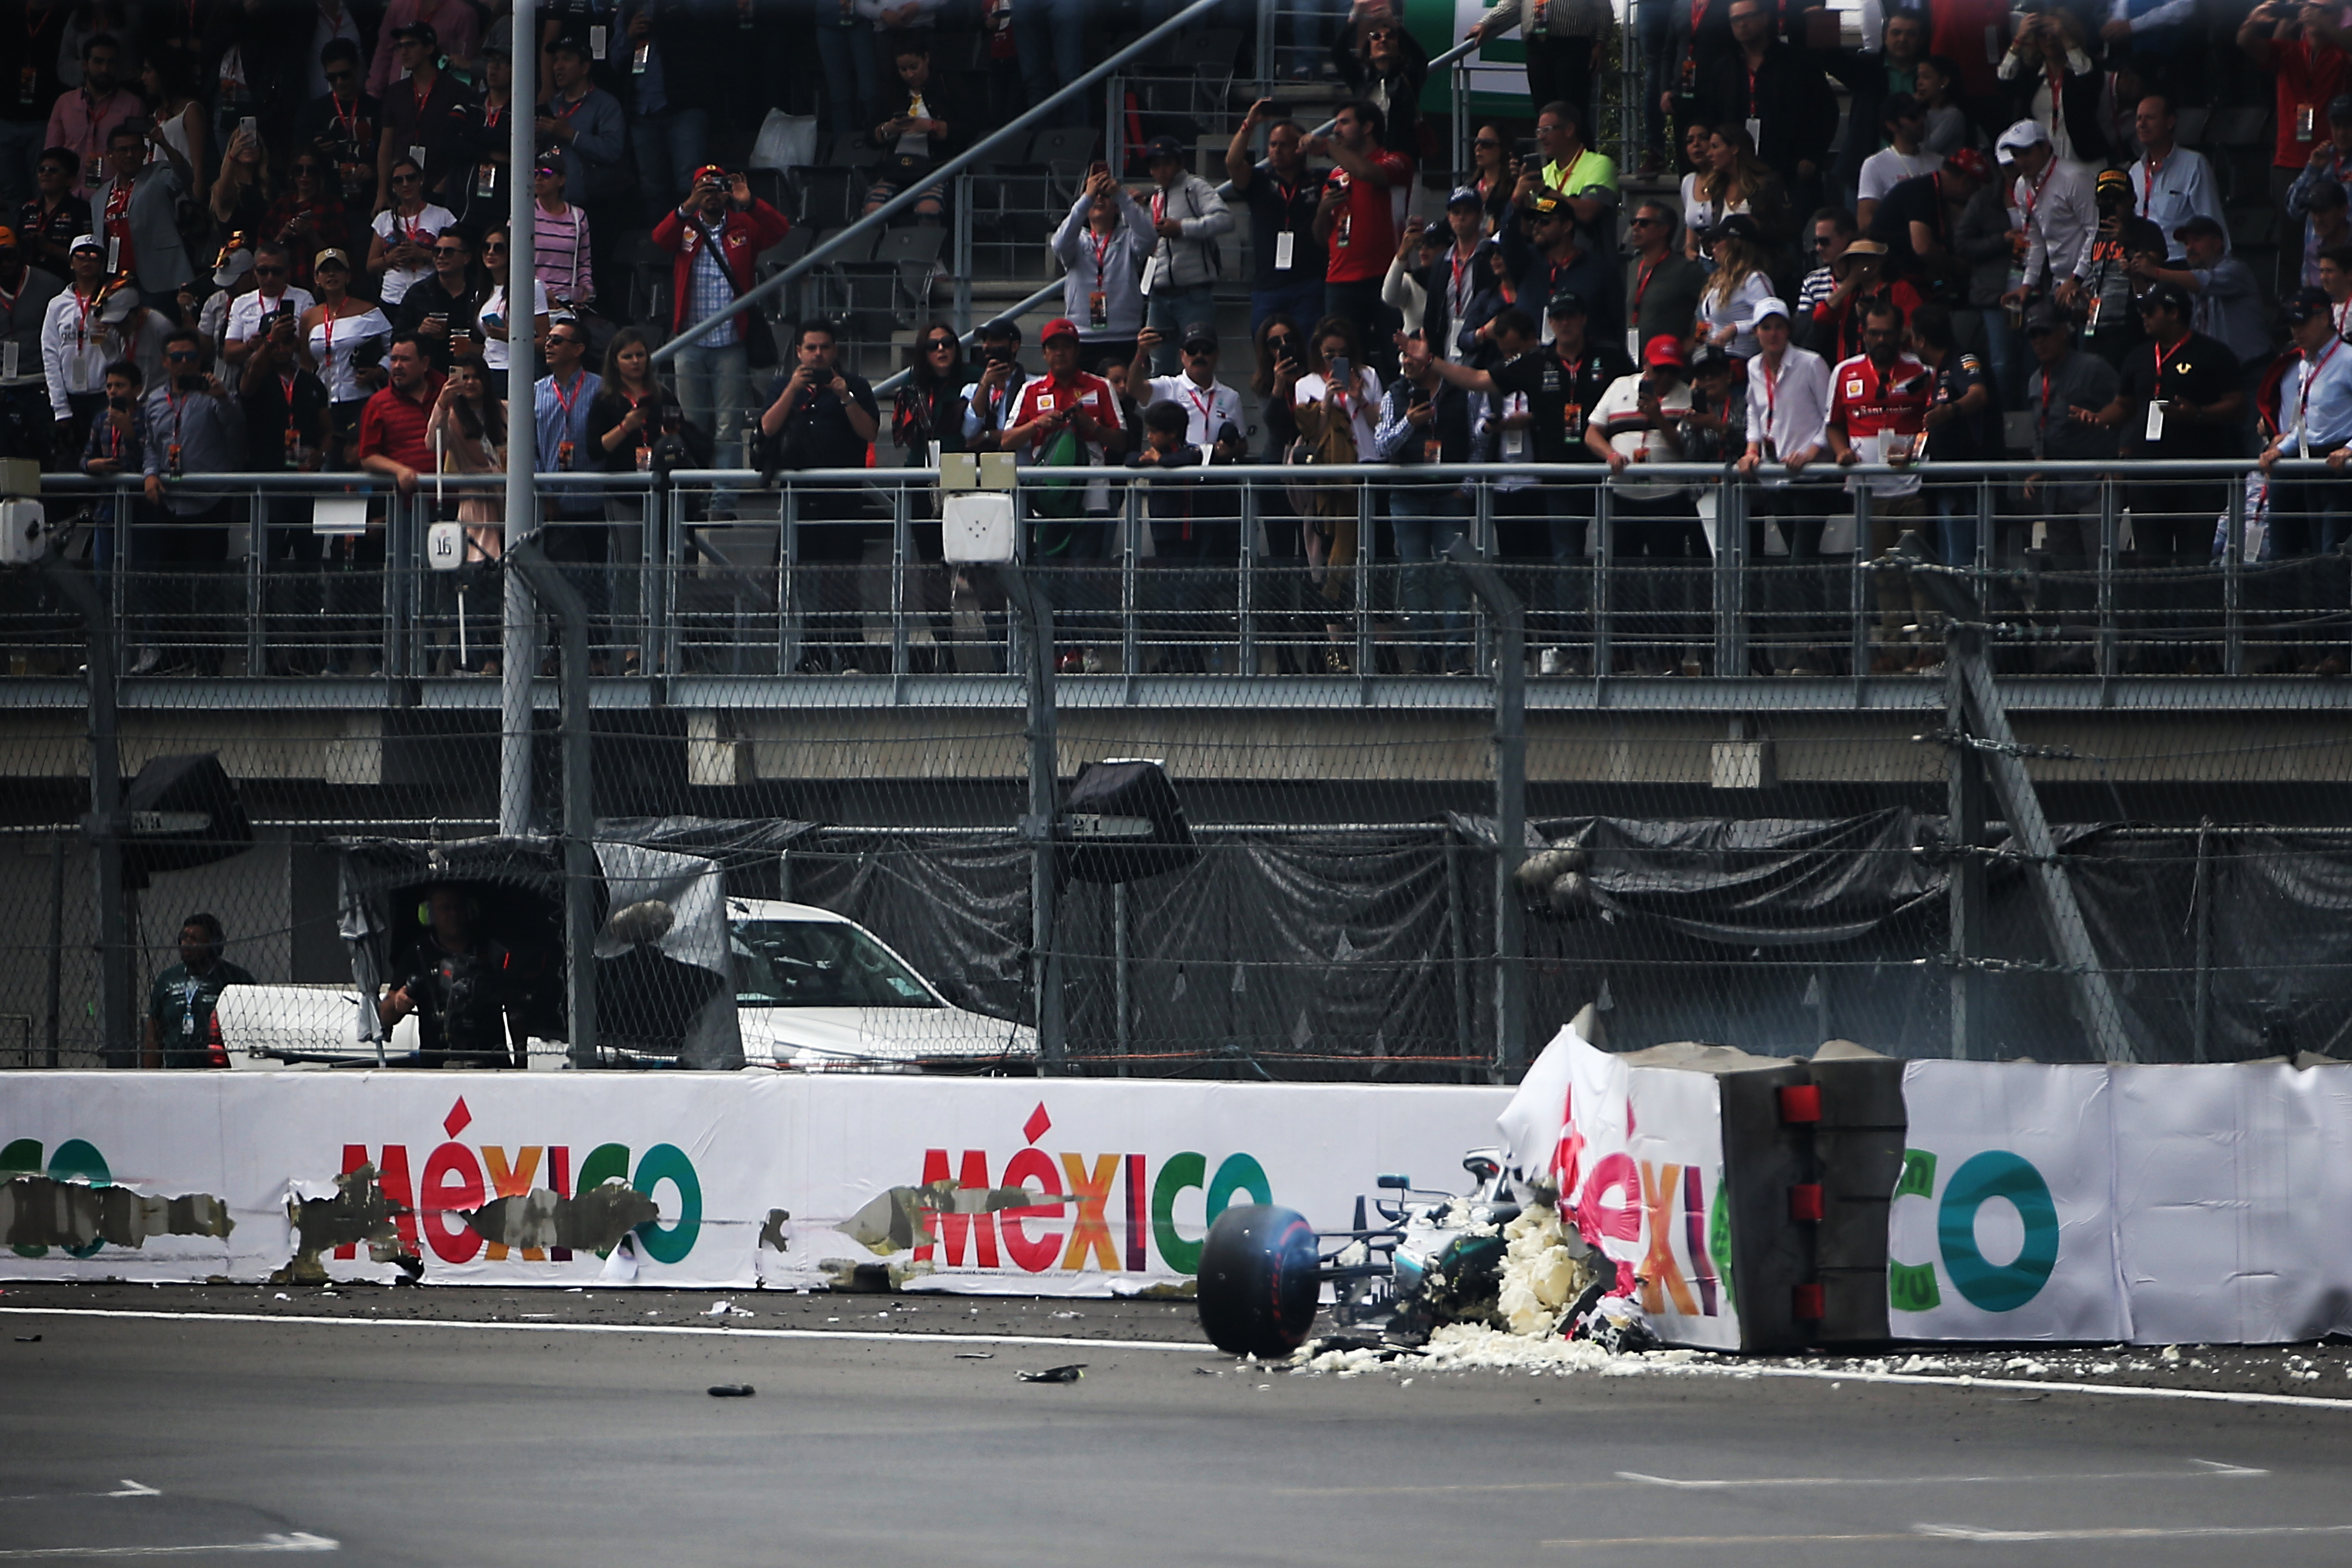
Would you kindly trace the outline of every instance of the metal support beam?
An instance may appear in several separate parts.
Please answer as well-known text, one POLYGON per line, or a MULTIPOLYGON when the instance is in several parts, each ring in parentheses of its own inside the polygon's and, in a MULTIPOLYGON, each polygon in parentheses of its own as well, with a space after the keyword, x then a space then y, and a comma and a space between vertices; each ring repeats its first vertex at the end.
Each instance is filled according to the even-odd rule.
POLYGON ((510 569, 527 579, 535 598, 545 604, 558 625, 562 768, 562 843, 565 875, 564 919, 570 1055, 575 1066, 586 1068, 596 1064, 598 1036, 594 994, 595 894, 598 872, 593 843, 593 761, 588 679, 588 616, 579 594, 545 558, 537 536, 509 542, 507 557, 510 569))
POLYGON ((2034 788, 2026 772, 1980 644, 1966 641, 1948 646, 1947 658, 1961 670, 1969 735, 1983 740, 1983 761, 1991 788, 2019 853, 2025 858, 2053 950, 2073 979, 2077 1016, 2103 1060, 2130 1063, 2138 1059, 2124 1030, 2112 985, 2091 941, 2067 871, 2056 860, 2056 848, 2034 788))
POLYGON ((1058 763, 1053 611, 1039 582, 1016 564, 999 567, 1009 605, 1022 622, 1027 655, 1025 672, 1028 808, 1021 822, 1022 837, 1032 844, 1032 936, 1030 965, 1041 1065, 1047 1075, 1066 1071, 1065 1031, 1060 964, 1055 950, 1058 884, 1054 827, 1057 808, 1058 763))
MULTIPOLYGON (((709 317, 691 325, 654 351, 653 361, 660 364, 746 307, 755 307, 856 240, 915 206, 932 187, 949 183, 967 169, 996 153, 1009 141, 1036 130, 1066 102, 1092 89, 1129 60, 1145 57, 1190 23, 1206 18, 1223 0, 1194 0, 1188 5, 1024 112, 929 173, 872 212, 858 218, 795 261, 709 317)), ((1106 127, 1107 138, 1116 127, 1106 127)))
MULTIPOLYGON (((1973 747, 1958 743, 1948 748, 1947 838, 1954 853, 1948 885, 1949 924, 1948 954, 1954 963, 1949 975, 1950 1049, 1953 1059, 1969 1060, 1982 1058, 1982 984, 1973 962, 1983 954, 1986 911, 1984 860, 1979 851, 1986 843, 1986 778, 1982 758, 1973 747)), ((1981 633, 1955 625, 1948 630, 1946 671, 1947 731, 1957 736, 1968 731, 1964 658, 1980 655, 1981 633)))
POLYGON ((123 879, 121 782, 118 742, 113 625, 105 602, 87 574, 68 563, 54 539, 38 567, 42 576, 84 619, 87 650, 89 799, 84 831, 93 849, 94 898, 98 915, 99 1001, 97 1023, 101 1060, 110 1067, 139 1066, 129 932, 128 897, 123 879))
POLYGON ((1517 876, 1526 853, 1525 607, 1494 566, 1478 557, 1465 539, 1455 543, 1452 561, 1495 622, 1493 754, 1497 847, 1494 886, 1496 952, 1495 1003, 1496 1081, 1517 1082, 1528 1063, 1525 915, 1517 876))
MULTIPOLYGON (((535 160, 535 121, 530 110, 535 101, 537 63, 535 0, 515 0, 512 19, 512 106, 509 111, 510 193, 507 311, 509 349, 509 437, 507 456, 503 540, 506 553, 536 530, 535 420, 530 412, 536 371, 533 301, 536 208, 529 173, 535 160)), ((529 833, 532 813, 532 685, 537 661, 535 606, 520 573, 504 571, 499 816, 501 835, 518 838, 529 833)))

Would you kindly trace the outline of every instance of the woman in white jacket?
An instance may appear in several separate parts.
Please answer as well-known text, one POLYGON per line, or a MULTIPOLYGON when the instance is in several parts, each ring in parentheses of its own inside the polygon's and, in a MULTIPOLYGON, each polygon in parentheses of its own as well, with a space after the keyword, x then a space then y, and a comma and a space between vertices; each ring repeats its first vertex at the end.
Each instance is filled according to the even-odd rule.
POLYGON ((1125 365, 1131 358, 1146 310, 1140 285, 1143 267, 1158 239, 1149 215, 1107 170, 1097 168, 1050 244, 1051 255, 1065 269, 1063 314, 1079 326, 1084 364, 1092 366, 1109 357, 1125 365))

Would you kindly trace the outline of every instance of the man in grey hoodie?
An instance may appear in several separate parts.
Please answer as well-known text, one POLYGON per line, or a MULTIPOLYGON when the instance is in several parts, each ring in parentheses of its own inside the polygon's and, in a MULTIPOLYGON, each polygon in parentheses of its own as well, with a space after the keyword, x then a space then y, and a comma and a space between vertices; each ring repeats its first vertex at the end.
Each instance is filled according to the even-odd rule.
POLYGON ((1214 320, 1214 287, 1223 272, 1219 238, 1234 230, 1234 217, 1213 185, 1186 170, 1183 146, 1174 136, 1155 137, 1147 149, 1147 166, 1155 187, 1149 195, 1149 215, 1157 242, 1145 266, 1143 288, 1147 300, 1147 322, 1163 334, 1152 365, 1156 375, 1175 374, 1180 367, 1177 342, 1186 322, 1214 320))

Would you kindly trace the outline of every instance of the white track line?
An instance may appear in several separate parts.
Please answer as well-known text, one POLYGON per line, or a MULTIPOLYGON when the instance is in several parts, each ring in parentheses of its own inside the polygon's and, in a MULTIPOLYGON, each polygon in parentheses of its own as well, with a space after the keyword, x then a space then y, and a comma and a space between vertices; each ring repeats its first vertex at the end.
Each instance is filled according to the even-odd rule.
POLYGON ((1977 1544, 2022 1544, 2044 1542, 2328 1536, 2352 1535, 2352 1525, 2297 1526, 2116 1527, 2043 1531, 2004 1531, 1960 1525, 1921 1523, 1896 1532, 1636 1537, 1601 1539, 1551 1539, 1539 1543, 1546 1548, 1572 1551, 1651 1547, 1748 1547, 1779 1545, 1907 1542, 1943 1541, 1977 1544))
POLYGON ((2027 1475, 1937 1475, 1906 1477, 1785 1477, 1717 1479, 1674 1478, 1622 1470, 1615 1474, 1622 1480, 1678 1489, 1816 1489, 1848 1487, 1910 1487, 1937 1485, 2022 1485, 2061 1483, 2150 1481, 2177 1482, 2190 1479, 2249 1479, 2268 1476, 2269 1470, 2191 1459, 2185 1462, 2193 1468, 2099 1473, 2044 1473, 2027 1475))
POLYGON ((0 1561, 125 1558, 215 1553, 331 1552, 340 1551, 340 1542, 307 1532, 299 1531, 283 1534, 273 1533, 253 1542, 188 1545, 0 1549, 0 1561))
POLYGON ((163 1495, 159 1489, 148 1487, 133 1479, 126 1478, 121 1483, 121 1489, 69 1493, 24 1494, 0 1497, 0 1503, 50 1501, 78 1498, 114 1499, 159 1497, 163 1495))
MULTIPOLYGON (((5 1306, 0 1315, 160 1321, 446 1329, 452 1330, 723 1337, 787 1341, 851 1340, 869 1342, 991 1344, 1169 1352, 1223 1356, 1213 1345, 1193 1342, 1083 1339, 1028 1335, 791 1329, 729 1328, 655 1324, 601 1324, 412 1318, 46 1307, 5 1306)), ((1684 1363, 1660 1370, 1659 1375, 1797 1379, 1914 1386, 1965 1391, 2011 1390, 2345 1411, 2352 1411, 2352 1399, 2315 1396, 1955 1376, 1728 1364, 1684 1363)), ((1265 1363, 1265 1371, 1281 1370, 1280 1363, 1265 1363)), ((1443 1370, 1475 1372, 1475 1366, 1443 1370)))
POLYGON ((1157 1351, 1223 1355, 1214 1346, 1202 1343, 1066 1338, 1027 1335, 793 1329, 724 1328, 678 1324, 605 1324, 408 1318, 32 1307, 0 1307, 0 1313, 129 1320, 348 1326, 636 1335, 661 1335, 795 1341, 845 1340, 875 1342, 979 1344, 1157 1351))

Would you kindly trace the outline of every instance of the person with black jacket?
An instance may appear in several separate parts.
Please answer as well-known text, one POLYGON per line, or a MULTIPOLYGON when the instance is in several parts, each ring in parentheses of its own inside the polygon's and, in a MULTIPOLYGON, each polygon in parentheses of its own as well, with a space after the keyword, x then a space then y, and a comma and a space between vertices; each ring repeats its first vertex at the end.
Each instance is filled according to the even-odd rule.
POLYGON ((479 310, 491 291, 488 279, 476 269, 474 245, 462 228, 447 228, 434 237, 431 248, 434 274, 408 289, 393 313, 395 331, 415 331, 445 358, 454 353, 458 345, 480 338, 478 329, 479 310))
POLYGON ((1420 103, 1428 68, 1424 51, 1391 6, 1373 5, 1351 26, 1342 27, 1332 41, 1331 56, 1338 74, 1352 96, 1378 103, 1385 117, 1380 144, 1420 163, 1420 103))
POLYGON ((1730 20, 1736 48, 1717 63, 1699 98, 1706 123, 1748 128, 1759 159, 1778 174, 1799 212, 1818 205, 1822 172, 1837 126, 1838 108, 1822 69, 1810 54, 1775 38, 1768 0, 1732 0, 1730 20))
MULTIPOLYGON (((885 153, 883 163, 865 201, 864 213, 871 214, 904 190, 920 183, 931 169, 956 153, 968 142, 970 126, 944 74, 932 71, 929 38, 917 32, 896 34, 895 66, 905 100, 898 112, 871 130, 869 141, 885 153)), ((926 190, 912 210, 918 222, 935 225, 943 217, 945 185, 934 185, 926 190)))
MULTIPOLYGON (((838 367, 838 333, 830 322, 819 320, 801 322, 793 341, 795 364, 776 379, 759 422, 761 471, 861 468, 880 426, 879 407, 868 382, 838 367)), ((866 539, 875 530, 861 487, 795 487, 796 515, 801 524, 793 542, 799 566, 814 569, 814 584, 803 590, 803 600, 814 607, 808 620, 810 650, 801 663, 805 674, 829 667, 845 675, 859 671, 855 649, 863 639, 857 623, 856 570, 866 539)))

